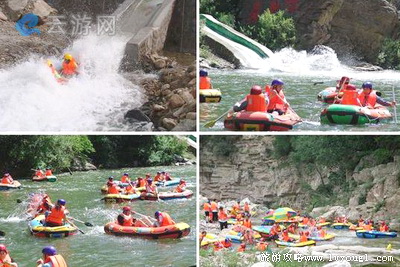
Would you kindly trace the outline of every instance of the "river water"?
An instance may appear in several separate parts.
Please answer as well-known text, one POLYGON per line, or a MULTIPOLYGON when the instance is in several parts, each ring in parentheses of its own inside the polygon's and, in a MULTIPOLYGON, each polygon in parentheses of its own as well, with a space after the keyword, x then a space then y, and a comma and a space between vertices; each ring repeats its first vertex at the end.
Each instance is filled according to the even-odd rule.
MULTIPOLYGON (((23 188, 19 190, 5 191, 0 191, 0 230, 6 232, 5 240, 0 240, 0 242, 6 244, 13 257, 20 267, 34 266, 37 259, 41 257, 41 249, 46 245, 54 245, 66 260, 69 266, 185 266, 196 265, 196 166, 169 166, 167 167, 136 168, 115 170, 107 170, 84 172, 75 172, 71 175, 58 176, 58 181, 54 183, 47 182, 35 183, 28 180, 20 180, 23 188), (195 193, 189 200, 174 200, 158 202, 152 201, 138 201, 129 204, 132 208, 140 213, 153 216, 155 210, 167 211, 176 222, 186 222, 192 227, 189 235, 181 239, 173 240, 148 240, 139 238, 119 237, 105 234, 103 227, 107 222, 114 221, 125 204, 106 204, 100 200, 103 196, 100 191, 101 187, 106 181, 108 176, 120 177, 124 172, 128 172, 132 178, 149 172, 153 174, 160 169, 170 172, 173 177, 184 178, 188 183, 188 188, 195 193), (26 203, 17 204, 17 199, 25 200, 30 192, 48 192, 53 201, 63 197, 67 202, 67 206, 71 216, 86 222, 92 223, 95 227, 88 227, 76 222, 77 226, 86 233, 59 239, 38 238, 31 235, 28 228, 28 222, 24 214, 26 203)), ((161 191, 168 191, 168 188, 161 188, 161 191)))
POLYGON ((353 126, 335 125, 320 125, 320 113, 327 105, 317 101, 317 94, 327 87, 335 86, 337 81, 343 76, 351 77, 351 82, 360 88, 363 82, 371 81, 376 89, 383 93, 383 99, 392 100, 392 88, 394 84, 395 96, 400 97, 400 76, 398 71, 385 70, 376 72, 356 71, 347 67, 340 62, 332 49, 326 49, 320 54, 308 54, 304 51, 297 51, 290 49, 284 49, 274 54, 272 58, 264 60, 259 69, 221 70, 208 70, 214 88, 219 88, 222 93, 222 99, 220 103, 202 103, 200 107, 200 120, 201 130, 214 131, 224 131, 223 120, 218 121, 213 128, 204 128, 204 123, 218 117, 248 94, 252 85, 259 85, 263 87, 274 79, 279 78, 285 82, 284 92, 289 103, 293 109, 303 119, 303 123, 296 125, 292 131, 396 131, 400 128, 393 120, 376 125, 353 126), (313 85, 314 82, 324 81, 324 84, 313 85))

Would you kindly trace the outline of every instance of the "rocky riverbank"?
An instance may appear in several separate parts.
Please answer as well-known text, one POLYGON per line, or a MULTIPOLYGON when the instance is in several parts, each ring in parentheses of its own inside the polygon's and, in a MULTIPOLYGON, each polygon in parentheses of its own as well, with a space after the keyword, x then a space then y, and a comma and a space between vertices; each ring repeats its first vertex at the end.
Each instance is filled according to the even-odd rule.
POLYGON ((155 129, 159 131, 196 131, 196 78, 197 74, 195 61, 189 66, 183 66, 179 64, 173 59, 155 54, 147 56, 145 61, 142 63, 144 71, 150 71, 156 74, 154 78, 147 78, 142 80, 141 84, 145 91, 148 100, 140 109, 154 124, 155 129))
POLYGON ((200 174, 201 194, 206 197, 223 201, 228 200, 247 197, 253 202, 268 207, 283 207, 288 206, 296 210, 312 211, 313 216, 323 215, 330 218, 337 216, 345 215, 351 220, 357 220, 360 214, 366 219, 385 220, 390 223, 389 226, 394 230, 400 231, 399 205, 400 201, 400 156, 394 156, 393 160, 384 164, 379 164, 379 158, 371 154, 361 158, 354 170, 347 173, 341 182, 331 184, 334 194, 329 196, 317 191, 322 184, 328 184, 338 171, 338 167, 327 168, 323 166, 316 167, 295 164, 288 159, 277 159, 274 155, 274 137, 266 136, 253 137, 249 136, 241 136, 231 140, 224 147, 225 151, 231 151, 228 157, 215 152, 212 143, 202 145, 201 153, 200 174), (316 208, 313 203, 312 192, 332 200, 329 206, 316 208), (353 185, 352 189, 344 189, 344 183, 353 185))

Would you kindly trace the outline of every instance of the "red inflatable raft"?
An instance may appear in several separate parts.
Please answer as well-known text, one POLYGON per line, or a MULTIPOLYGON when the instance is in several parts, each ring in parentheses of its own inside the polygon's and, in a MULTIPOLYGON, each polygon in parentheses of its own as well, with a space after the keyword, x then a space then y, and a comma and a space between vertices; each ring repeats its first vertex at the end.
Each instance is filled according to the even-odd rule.
POLYGON ((224 122, 224 127, 230 130, 241 131, 287 131, 292 129, 295 124, 301 122, 301 118, 292 110, 288 110, 287 114, 281 115, 274 113, 258 112, 242 111, 234 113, 228 115, 224 122))
POLYGON ((160 239, 173 238, 171 239, 181 238, 188 235, 190 232, 190 226, 185 223, 178 223, 173 225, 162 227, 144 227, 122 226, 115 222, 110 222, 104 226, 105 233, 120 236, 130 236, 147 238, 154 239, 160 239))

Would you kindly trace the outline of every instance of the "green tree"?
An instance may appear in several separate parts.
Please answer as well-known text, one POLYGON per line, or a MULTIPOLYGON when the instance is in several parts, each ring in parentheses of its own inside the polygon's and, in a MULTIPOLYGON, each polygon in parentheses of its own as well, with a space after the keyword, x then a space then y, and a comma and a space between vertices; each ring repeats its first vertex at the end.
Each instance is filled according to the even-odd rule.
POLYGON ((296 31, 294 22, 293 18, 286 15, 284 11, 279 11, 273 14, 270 13, 268 8, 263 14, 259 16, 259 19, 257 23, 253 25, 241 25, 238 27, 241 32, 272 50, 277 50, 286 47, 295 45, 296 39, 296 31))

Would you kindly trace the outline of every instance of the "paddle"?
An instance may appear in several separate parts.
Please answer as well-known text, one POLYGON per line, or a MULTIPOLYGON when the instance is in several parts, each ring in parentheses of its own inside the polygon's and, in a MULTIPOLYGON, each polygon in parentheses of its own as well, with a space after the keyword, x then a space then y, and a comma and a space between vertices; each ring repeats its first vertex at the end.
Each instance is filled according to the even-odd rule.
POLYGON ((67 167, 68 172, 69 170, 70 175, 74 175, 73 174, 69 167, 67 167))
MULTIPOLYGON (((394 107, 395 123, 397 124, 397 111, 396 104, 392 107, 394 107)), ((395 94, 394 85, 392 85, 392 90, 393 100, 395 103, 395 94)))
POLYGON ((67 219, 68 224, 69 223, 74 227, 78 229, 78 231, 82 233, 83 234, 85 234, 85 232, 84 232, 71 221, 67 219))
POLYGON ((89 222, 85 222, 70 216, 68 218, 81 223, 89 227, 94 227, 92 226, 94 225, 89 222))
POLYGON ((213 120, 210 121, 204 124, 204 127, 209 128, 213 127, 216 123, 218 121, 222 118, 226 116, 225 115, 229 113, 230 111, 231 113, 231 109, 229 109, 229 110, 225 112, 220 116, 217 119, 213 120))
POLYGON ((280 95, 279 94, 275 94, 283 101, 284 101, 285 104, 287 104, 288 109, 295 114, 296 114, 299 119, 297 120, 301 122, 303 121, 297 114, 290 106, 290 104, 285 100, 287 99, 282 99, 280 95))

